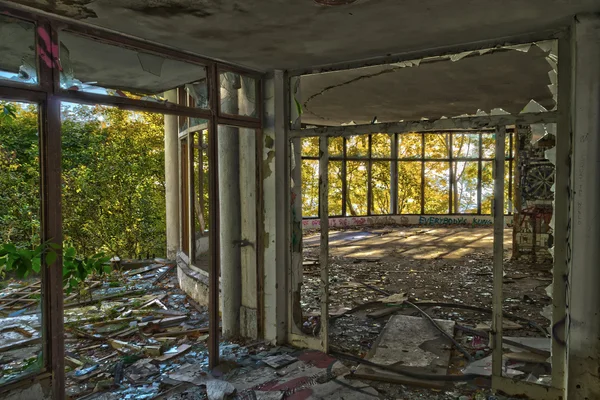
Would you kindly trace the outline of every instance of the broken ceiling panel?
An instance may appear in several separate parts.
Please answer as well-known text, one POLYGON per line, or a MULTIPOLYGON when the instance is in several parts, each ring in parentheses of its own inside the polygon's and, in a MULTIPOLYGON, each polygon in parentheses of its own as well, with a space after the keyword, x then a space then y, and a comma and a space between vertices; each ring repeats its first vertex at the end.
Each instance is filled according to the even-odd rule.
POLYGON ((551 75, 554 69, 547 61, 549 54, 545 46, 533 46, 527 44, 489 52, 467 52, 447 57, 430 58, 416 62, 399 63, 342 71, 302 76, 300 92, 303 106, 302 124, 341 125, 350 121, 360 124, 370 123, 376 115, 378 122, 392 122, 404 120, 437 119, 444 116, 479 115, 502 112, 517 114, 533 99, 547 109, 552 109, 555 104, 552 91, 555 80, 551 75))

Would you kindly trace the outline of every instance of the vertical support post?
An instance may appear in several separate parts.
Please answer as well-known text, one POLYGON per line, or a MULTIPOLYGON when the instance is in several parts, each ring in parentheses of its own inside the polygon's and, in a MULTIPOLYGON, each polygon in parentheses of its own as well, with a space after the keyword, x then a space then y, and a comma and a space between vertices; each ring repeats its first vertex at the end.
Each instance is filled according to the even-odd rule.
POLYGON ((494 171, 494 190, 493 215, 494 230, 493 253, 493 304, 492 327, 491 331, 492 339, 490 343, 493 350, 492 361, 492 375, 502 377, 502 327, 503 313, 502 309, 503 297, 503 262, 504 218, 504 190, 505 148, 505 138, 506 130, 505 126, 500 126, 496 128, 495 148, 494 171))
POLYGON ((277 70, 272 78, 267 78, 264 85, 265 101, 263 157, 262 161, 263 179, 264 267, 264 339, 280 344, 286 342, 287 338, 288 294, 287 270, 290 263, 289 197, 290 191, 290 174, 288 162, 289 144, 287 137, 289 118, 286 105, 288 99, 286 87, 285 72, 277 70))
POLYGON ((449 215, 456 211, 458 214, 457 206, 455 201, 455 194, 457 194, 456 187, 456 179, 453 158, 453 135, 449 133, 446 133, 447 137, 446 143, 448 143, 449 172, 449 215))
MULTIPOLYGON (((165 164, 165 189, 166 211, 166 222, 167 258, 173 260, 176 258, 180 243, 179 210, 179 173, 178 168, 179 164, 178 143, 178 117, 174 115, 164 115, 164 142, 165 164)), ((170 103, 177 103, 178 98, 176 89, 165 92, 165 99, 170 103)))
POLYGON ((522 198, 521 195, 522 188, 521 187, 521 180, 519 164, 520 150, 521 141, 520 138, 531 128, 528 126, 517 125, 515 128, 515 145, 513 166, 514 176, 513 212, 513 232, 512 255, 512 259, 518 259, 520 255, 520 247, 516 237, 520 231, 521 221, 522 198))
POLYGON ((40 129, 39 156, 40 160, 41 231, 41 243, 51 242, 59 246, 54 264, 47 265, 44 256, 42 272, 42 298, 43 354, 45 367, 52 373, 52 399, 57 400, 65 399, 64 328, 64 303, 62 273, 63 258, 62 253, 63 236, 62 217, 62 193, 61 161, 62 155, 61 130, 61 101, 51 94, 58 85, 58 70, 54 67, 59 61, 57 33, 48 21, 41 20, 37 26, 36 45, 52 55, 52 65, 38 60, 41 86, 49 92, 44 102, 40 105, 38 113, 38 122, 40 129), (51 43, 47 43, 44 39, 50 35, 51 43))
POLYGON ((368 136, 368 150, 367 173, 367 214, 368 216, 372 215, 373 202, 372 193, 372 166, 373 162, 372 155, 372 136, 370 133, 368 136))
POLYGON ((478 135, 478 167, 477 190, 477 214, 480 215, 482 214, 482 160, 483 156, 482 141, 482 134, 481 131, 478 135))
POLYGON ((343 158, 342 165, 342 216, 345 217, 347 216, 347 190, 348 192, 347 179, 347 138, 343 136, 342 142, 343 140, 343 145, 342 154, 343 158))
POLYGON ((219 160, 218 159, 218 145, 217 141, 218 133, 218 125, 216 111, 219 106, 219 87, 220 87, 218 70, 216 64, 211 64, 208 69, 210 73, 209 83, 210 93, 209 99, 213 114, 210 121, 208 137, 209 179, 209 216, 210 220, 209 237, 210 273, 209 271, 209 338, 208 342, 209 364, 209 368, 215 368, 219 363, 219 342, 220 330, 219 326, 220 262, 220 233, 219 191, 218 184, 219 180, 218 171, 219 160))
POLYGON ((600 398, 600 372, 597 368, 600 364, 600 291, 597 286, 600 281, 600 269, 598 265, 600 258, 600 224, 598 220, 600 213, 600 186, 597 181, 600 174, 600 16, 590 15, 576 15, 572 32, 574 41, 572 49, 573 69, 573 91, 571 115, 573 134, 572 142, 573 148, 571 214, 571 250, 569 292, 568 345, 568 387, 567 398, 571 400, 596 399, 600 398))
MULTIPOLYGON (((302 185, 301 162, 301 142, 300 138, 293 138, 291 141, 292 151, 290 152, 291 192, 291 204, 288 204, 291 208, 290 233, 291 233, 291 255, 290 286, 291 299, 289 317, 290 329, 293 333, 302 323, 302 312, 300 304, 301 294, 301 288, 303 281, 303 256, 302 252, 303 248, 302 227, 302 193, 301 189, 302 185)), ((295 105, 301 104, 300 81, 300 77, 289 78, 290 92, 290 121, 292 121, 292 129, 300 129, 301 125, 301 116, 298 109, 295 105)))
POLYGON ((324 354, 329 352, 329 271, 328 265, 329 251, 329 240, 328 236, 329 232, 328 201, 329 188, 328 179, 328 170, 329 156, 326 136, 319 137, 319 204, 320 226, 320 254, 319 258, 321 273, 320 291, 321 311, 321 323, 320 336, 324 354))
POLYGON ((390 175, 391 179, 390 192, 390 208, 389 213, 394 215, 398 213, 398 134, 392 134, 390 140, 391 138, 391 153, 390 155, 392 160, 390 164, 390 175))
MULTIPOLYGON (((239 128, 224 126, 218 126, 218 133, 217 137, 219 165, 219 202, 220 228, 221 294, 223 299, 222 322, 222 333, 224 338, 233 338, 239 336, 240 332, 241 282, 241 260, 239 243, 241 239, 240 221, 241 217, 239 153, 239 128)), ((234 115, 238 114, 238 90, 241 86, 239 75, 227 72, 220 84, 221 112, 234 115)))
MULTIPOLYGON (((572 63, 570 34, 566 37, 559 39, 558 46, 559 67, 558 72, 558 109, 559 115, 557 125, 556 144, 554 222, 554 247, 552 299, 553 306, 552 321, 553 326, 556 325, 552 333, 552 386, 563 390, 565 386, 566 360, 565 331, 566 305, 566 283, 568 276, 567 250, 569 238, 568 234, 569 226, 569 195, 571 152, 571 110, 570 106, 571 94, 571 71, 572 63), (560 336, 555 338, 556 333, 560 336)), ((518 151, 518 139, 515 146, 515 153, 518 151)), ((517 216, 518 209, 514 208, 517 216)))
MULTIPOLYGON (((41 130, 40 147, 42 222, 42 243, 50 242, 58 245, 62 248, 63 239, 62 226, 61 167, 61 128, 60 101, 53 96, 48 96, 46 103, 41 105, 39 114, 41 130)), ((63 399, 65 387, 64 364, 64 339, 62 265, 62 250, 58 250, 57 260, 51 265, 46 265, 43 269, 43 295, 44 299, 42 317, 46 332, 44 332, 46 360, 52 372, 52 379, 53 399, 63 399)))
POLYGON ((187 141, 187 148, 188 154, 187 158, 188 162, 186 166, 188 170, 188 214, 186 220, 189 227, 188 243, 190 264, 192 264, 196 256, 195 252, 196 248, 194 211, 195 213, 195 193, 194 172, 194 133, 190 133, 185 140, 187 141))
POLYGON ((421 201, 420 208, 420 212, 422 215, 425 214, 425 138, 424 133, 421 133, 421 184, 420 203, 421 201))

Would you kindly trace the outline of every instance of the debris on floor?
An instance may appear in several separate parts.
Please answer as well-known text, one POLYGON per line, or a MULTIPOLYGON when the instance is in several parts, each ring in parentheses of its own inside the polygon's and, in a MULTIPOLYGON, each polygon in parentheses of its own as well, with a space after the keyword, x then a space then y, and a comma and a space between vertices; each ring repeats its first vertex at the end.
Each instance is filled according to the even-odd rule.
MULTIPOLYGON (((375 363, 385 365, 401 365, 404 369, 411 370, 417 373, 425 371, 429 374, 446 375, 451 355, 451 344, 428 320, 418 317, 397 315, 390 318, 379 338, 377 343, 371 350, 366 359, 375 363)), ((443 388, 445 383, 441 381, 417 379, 409 376, 364 365, 360 365, 356 370, 355 375, 358 379, 377 380, 386 382, 439 388, 443 388)), ((454 321, 436 320, 447 334, 454 335, 454 321)))

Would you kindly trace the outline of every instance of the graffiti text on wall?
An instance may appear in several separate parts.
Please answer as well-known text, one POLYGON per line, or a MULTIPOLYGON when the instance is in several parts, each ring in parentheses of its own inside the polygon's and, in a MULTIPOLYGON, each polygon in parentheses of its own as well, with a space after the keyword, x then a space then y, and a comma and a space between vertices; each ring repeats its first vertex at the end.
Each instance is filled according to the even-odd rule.
POLYGON ((466 225, 481 226, 492 225, 493 221, 489 219, 478 218, 474 218, 470 221, 463 217, 458 217, 454 218, 448 217, 427 217, 419 216, 419 225, 466 225))

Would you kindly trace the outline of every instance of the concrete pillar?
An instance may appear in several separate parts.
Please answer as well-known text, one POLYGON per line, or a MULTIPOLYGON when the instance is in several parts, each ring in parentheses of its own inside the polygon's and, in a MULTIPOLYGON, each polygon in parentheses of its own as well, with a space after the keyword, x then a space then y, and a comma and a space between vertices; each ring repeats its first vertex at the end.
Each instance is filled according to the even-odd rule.
MULTIPOLYGON (((240 249, 241 257, 241 286, 240 333, 244 338, 258 339, 258 316, 257 312, 258 304, 257 281, 257 251, 259 247, 257 241, 257 179, 257 170, 256 159, 257 155, 256 134, 254 129, 241 129, 239 131, 239 157, 240 168, 239 172, 240 194, 241 238, 248 243, 240 249)), ((256 106, 254 79, 250 78, 242 78, 238 103, 240 115, 250 115, 256 106)))
MULTIPOLYGON (((218 147, 218 180, 220 229, 221 293, 223 305, 222 316, 222 330, 224 338, 231 338, 239 336, 240 332, 241 276, 240 242, 241 238, 240 223, 240 204, 239 129, 226 126, 219 126, 217 135, 218 147)), ((222 112, 232 114, 238 114, 238 90, 240 83, 235 74, 227 73, 221 85, 222 112)))
MULTIPOLYGON (((179 196, 179 182, 178 141, 178 117, 173 115, 164 115, 164 140, 165 162, 165 184, 166 214, 167 258, 173 260, 176 258, 180 243, 179 196)), ((177 90, 171 90, 165 93, 165 98, 170 102, 177 103, 177 90)))
POLYGON ((285 89, 284 71, 275 71, 273 77, 265 80, 264 89, 264 115, 262 172, 263 180, 262 184, 264 236, 264 338, 278 344, 286 343, 287 337, 287 275, 286 270, 289 260, 289 224, 287 220, 288 211, 289 175, 289 167, 287 154, 288 144, 286 140, 286 117, 285 104, 288 99, 285 89))
POLYGON ((567 396, 568 400, 600 399, 600 220, 600 138, 600 17, 596 15, 582 15, 575 18, 572 34, 573 42, 573 94, 571 103, 573 144, 571 187, 571 254, 569 280, 568 307, 568 333, 567 348, 568 371, 567 396))

